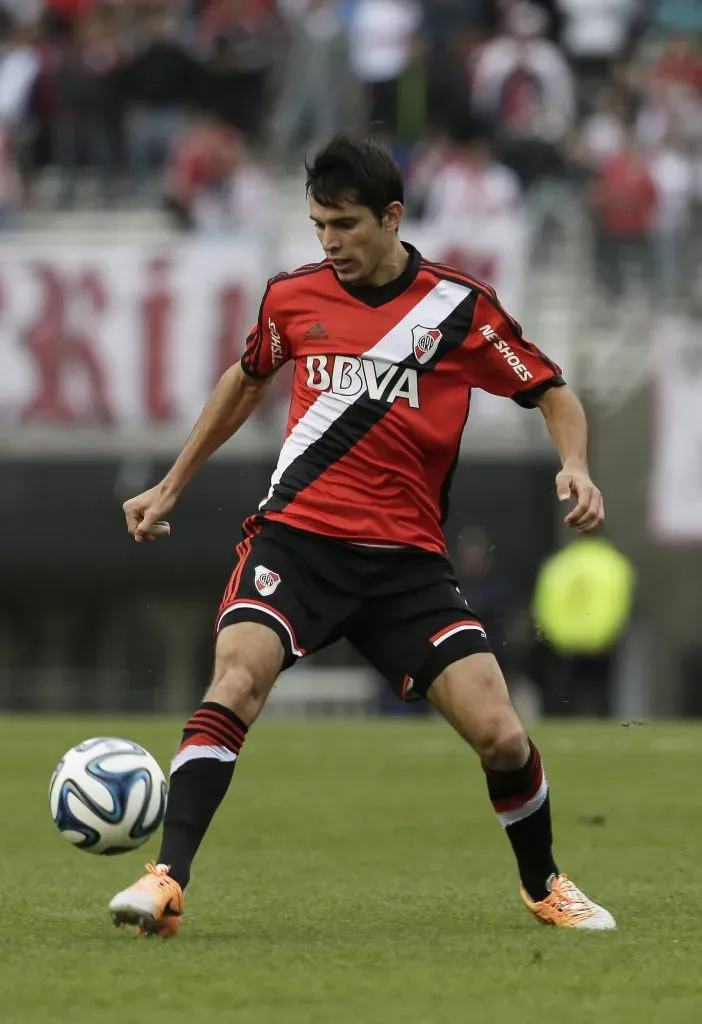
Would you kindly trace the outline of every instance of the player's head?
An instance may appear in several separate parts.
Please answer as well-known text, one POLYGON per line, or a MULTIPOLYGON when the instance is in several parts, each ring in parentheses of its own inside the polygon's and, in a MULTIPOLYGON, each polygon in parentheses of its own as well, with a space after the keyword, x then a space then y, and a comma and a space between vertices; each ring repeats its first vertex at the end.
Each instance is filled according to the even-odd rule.
POLYGON ((340 279, 349 284, 365 282, 397 244, 397 234, 403 213, 404 187, 400 169, 382 145, 372 138, 359 138, 347 133, 339 133, 319 152, 312 162, 306 164, 307 180, 306 188, 312 219, 325 252, 331 260, 340 279))

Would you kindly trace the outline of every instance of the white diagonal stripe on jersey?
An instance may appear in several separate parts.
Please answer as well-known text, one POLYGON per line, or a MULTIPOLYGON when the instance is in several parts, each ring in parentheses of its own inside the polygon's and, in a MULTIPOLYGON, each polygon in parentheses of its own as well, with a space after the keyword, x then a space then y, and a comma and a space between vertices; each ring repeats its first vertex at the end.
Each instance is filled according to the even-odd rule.
MULTIPOLYGON (((453 282, 442 280, 408 312, 406 316, 372 347, 358 357, 393 363, 400 363, 412 354, 414 342, 411 329, 419 325, 430 329, 438 327, 470 294, 471 289, 453 282)), ((288 435, 281 450, 277 465, 271 480, 271 487, 265 499, 260 503, 259 508, 263 508, 288 467, 327 431, 365 392, 350 397, 324 392, 308 409, 288 435)))

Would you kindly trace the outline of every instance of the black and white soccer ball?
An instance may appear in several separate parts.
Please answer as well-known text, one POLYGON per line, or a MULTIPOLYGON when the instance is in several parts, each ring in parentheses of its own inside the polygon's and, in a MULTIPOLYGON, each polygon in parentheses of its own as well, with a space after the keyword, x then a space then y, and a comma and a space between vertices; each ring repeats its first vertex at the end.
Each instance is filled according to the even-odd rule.
POLYGON ((158 829, 165 813, 167 790, 164 774, 153 756, 141 746, 124 738, 98 737, 86 740, 69 750, 57 765, 50 782, 49 793, 51 814, 61 834, 78 848, 95 854, 113 855, 139 848, 158 829))

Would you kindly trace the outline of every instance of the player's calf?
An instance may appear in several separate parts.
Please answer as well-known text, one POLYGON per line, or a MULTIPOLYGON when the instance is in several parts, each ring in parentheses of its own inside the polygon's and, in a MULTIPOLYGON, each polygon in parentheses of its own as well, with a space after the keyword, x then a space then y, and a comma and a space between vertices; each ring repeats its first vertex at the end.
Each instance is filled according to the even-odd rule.
POLYGON ((524 730, 512 706, 505 681, 494 656, 476 653, 452 664, 440 674, 429 689, 428 697, 459 733, 478 752, 485 775, 490 800, 515 854, 522 885, 522 898, 532 914, 542 921, 562 927, 585 928, 614 928, 614 920, 607 912, 584 896, 565 875, 561 875, 554 860, 549 788, 539 751, 524 730))
POLYGON ((220 633, 217 640, 213 681, 202 704, 185 725, 180 747, 172 762, 168 803, 164 820, 163 839, 158 861, 169 866, 170 873, 184 889, 189 880, 191 863, 217 809, 228 789, 250 725, 261 710, 276 678, 283 656, 282 647, 277 636, 266 627, 253 623, 237 623, 227 627, 220 633))
POLYGON ((511 704, 506 684, 495 658, 488 654, 477 654, 462 659, 449 666, 432 684, 428 696, 459 733, 478 752, 486 778, 489 797, 513 848, 523 886, 535 901, 547 896, 547 878, 559 874, 553 858, 550 806, 548 787, 539 752, 527 736, 511 704))
POLYGON ((170 785, 158 862, 142 879, 116 896, 109 906, 116 924, 137 924, 142 932, 164 935, 174 933, 180 921, 183 892, 189 881, 192 862, 216 811, 227 792, 250 725, 263 707, 284 658, 280 639, 270 629, 254 623, 237 623, 226 627, 218 637, 213 681, 204 700, 185 725, 180 744, 171 764, 170 785))

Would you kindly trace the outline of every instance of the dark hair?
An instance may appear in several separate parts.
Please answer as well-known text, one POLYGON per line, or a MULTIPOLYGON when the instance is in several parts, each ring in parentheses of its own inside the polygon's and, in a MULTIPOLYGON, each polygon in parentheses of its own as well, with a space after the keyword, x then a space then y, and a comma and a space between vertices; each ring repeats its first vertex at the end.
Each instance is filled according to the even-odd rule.
POLYGON ((374 138, 359 138, 347 132, 340 132, 323 148, 317 153, 312 163, 305 163, 307 173, 306 194, 325 207, 339 206, 343 201, 350 201, 369 208, 380 221, 391 202, 404 202, 404 185, 401 171, 387 150, 374 138))

